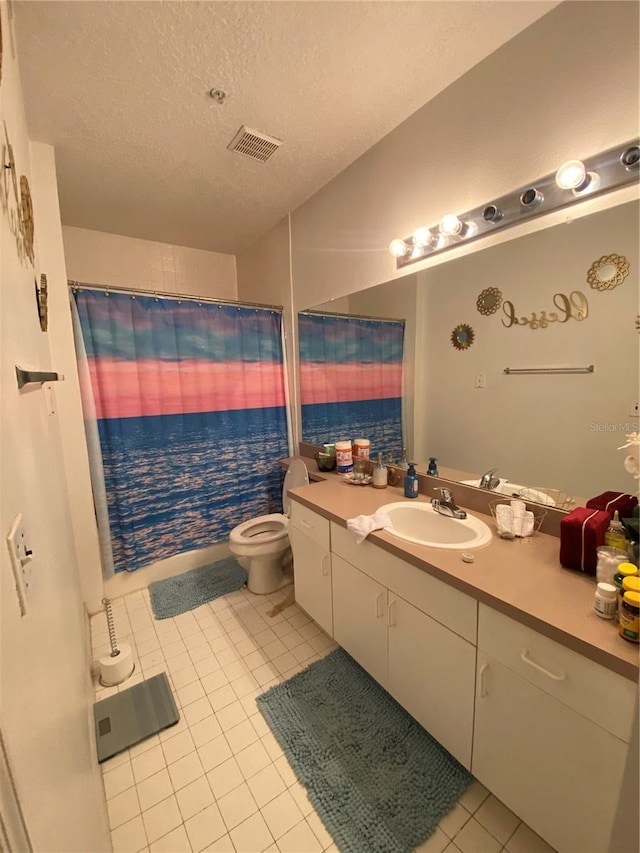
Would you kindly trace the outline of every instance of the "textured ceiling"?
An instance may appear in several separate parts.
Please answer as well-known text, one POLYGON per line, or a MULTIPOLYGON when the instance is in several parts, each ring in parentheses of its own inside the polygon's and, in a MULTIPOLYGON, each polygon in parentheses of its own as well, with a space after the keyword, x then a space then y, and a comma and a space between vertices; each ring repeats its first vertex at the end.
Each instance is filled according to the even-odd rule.
POLYGON ((21 72, 30 137, 56 146, 62 217, 64 224, 228 253, 242 251, 426 102, 494 50, 555 6, 556 2, 402 2, 190 2, 88 2, 14 2, 21 72), (242 124, 284 140, 283 145, 266 164, 227 150, 226 146, 242 124), (221 107, 207 93, 216 86, 229 94, 221 107))

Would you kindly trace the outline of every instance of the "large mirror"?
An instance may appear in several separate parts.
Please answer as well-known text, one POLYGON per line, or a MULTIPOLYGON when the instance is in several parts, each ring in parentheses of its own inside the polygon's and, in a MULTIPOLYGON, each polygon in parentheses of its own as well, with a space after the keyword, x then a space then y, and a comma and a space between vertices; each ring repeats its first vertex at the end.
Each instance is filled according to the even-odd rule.
POLYGON ((543 502, 551 491, 562 503, 566 494, 579 501, 608 490, 634 492, 639 484, 623 468, 625 434, 638 429, 639 359, 639 203, 634 201, 503 243, 314 308, 357 315, 396 317, 406 320, 404 413, 409 450, 424 472, 429 456, 437 457, 440 470, 460 480, 478 480, 486 470, 497 468, 494 478, 539 491, 543 502), (455 346, 463 326, 466 344, 471 339, 470 346, 455 346))

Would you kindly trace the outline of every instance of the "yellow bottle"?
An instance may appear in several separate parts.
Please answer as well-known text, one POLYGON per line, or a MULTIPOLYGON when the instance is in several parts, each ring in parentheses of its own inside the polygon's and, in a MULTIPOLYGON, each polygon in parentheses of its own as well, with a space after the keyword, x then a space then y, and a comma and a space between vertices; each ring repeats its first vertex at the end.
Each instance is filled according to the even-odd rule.
POLYGON ((626 540, 625 529, 619 518, 618 510, 615 510, 613 518, 604 536, 605 545, 626 551, 626 540))

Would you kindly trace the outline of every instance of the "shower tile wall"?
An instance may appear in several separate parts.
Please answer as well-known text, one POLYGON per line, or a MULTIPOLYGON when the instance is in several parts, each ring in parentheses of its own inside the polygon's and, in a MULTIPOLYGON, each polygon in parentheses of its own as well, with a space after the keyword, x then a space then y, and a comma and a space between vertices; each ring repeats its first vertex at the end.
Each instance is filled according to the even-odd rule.
MULTIPOLYGON (((136 666, 134 675, 117 688, 103 688, 95 681, 97 700, 162 671, 167 671, 181 716, 179 723, 105 762, 102 766, 114 853, 197 853, 201 851, 308 853, 337 850, 257 708, 254 699, 268 687, 287 679, 336 646, 294 603, 269 616, 285 598, 287 590, 268 596, 254 596, 244 589, 172 619, 154 620, 146 589, 112 602, 118 641, 132 646, 136 666)), ((428 841, 419 848, 419 853, 553 853, 550 848, 477 781, 468 789, 428 841)), ((94 660, 109 651, 106 621, 102 613, 90 619, 94 660)))

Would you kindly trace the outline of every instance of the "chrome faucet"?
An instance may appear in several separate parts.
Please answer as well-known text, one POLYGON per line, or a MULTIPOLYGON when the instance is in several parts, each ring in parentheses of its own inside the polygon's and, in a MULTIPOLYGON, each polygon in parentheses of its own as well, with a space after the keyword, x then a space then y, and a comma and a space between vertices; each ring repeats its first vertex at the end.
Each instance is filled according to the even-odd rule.
POLYGON ((480 488, 493 491, 499 486, 500 482, 499 477, 493 476, 496 474, 497 468, 493 468, 483 474, 480 480, 479 486, 480 488))
POLYGON ((458 519, 465 519, 467 516, 467 512, 459 508, 456 504, 451 491, 447 488, 435 488, 435 490, 441 493, 442 498, 432 498, 431 503, 435 511, 443 515, 458 519))

